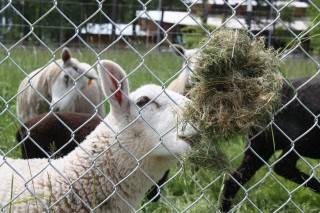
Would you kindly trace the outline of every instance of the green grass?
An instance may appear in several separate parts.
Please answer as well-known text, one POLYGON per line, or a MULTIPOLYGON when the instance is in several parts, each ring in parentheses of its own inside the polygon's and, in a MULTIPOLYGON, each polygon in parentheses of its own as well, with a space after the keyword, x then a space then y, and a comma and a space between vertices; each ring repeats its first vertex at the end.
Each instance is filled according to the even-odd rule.
MULTIPOLYGON (((282 66, 280 67, 281 71, 285 76, 289 78, 308 77, 315 75, 319 68, 317 68, 317 64, 311 60, 305 59, 293 59, 287 58, 289 59, 284 59, 282 66)), ((316 62, 319 63, 319 61, 316 62)))
MULTIPOLYGON (((206 171, 202 169, 196 171, 187 165, 185 170, 179 170, 179 166, 171 171, 172 180, 169 181, 161 191, 163 198, 157 203, 148 203, 140 212, 179 212, 184 211, 192 213, 213 212, 218 211, 219 199, 224 176, 219 173, 206 171)), ((30 48, 14 48, 10 53, 10 59, 6 59, 7 53, 0 49, 0 89, 0 149, 10 157, 17 158, 21 157, 20 149, 15 140, 15 132, 19 125, 15 119, 16 111, 15 107, 16 97, 15 97, 20 81, 25 77, 21 69, 28 73, 39 67, 45 65, 52 57, 50 52, 46 49, 30 48)), ((130 49, 121 50, 121 51, 111 50, 101 54, 100 59, 109 59, 117 62, 124 68, 129 75, 130 86, 132 91, 139 86, 146 83, 168 84, 171 78, 181 67, 183 60, 172 53, 159 53, 155 51, 142 58, 130 49), (151 70, 157 77, 152 76, 151 70)), ((271 212, 276 210, 289 199, 288 193, 278 182, 290 190, 295 190, 299 185, 288 181, 272 172, 273 177, 269 176, 257 186, 252 187, 258 182, 270 171, 265 165, 258 172, 244 187, 247 189, 253 187, 249 192, 248 196, 253 203, 263 212, 271 212)), ((292 202, 294 203, 305 212, 319 212, 320 208, 319 203, 320 199, 320 195, 312 192, 308 189, 302 187, 296 191, 292 195, 291 201, 280 210, 280 212, 299 212, 292 202)), ((312 76, 316 73, 317 69, 316 65, 310 60, 296 60, 286 59, 281 68, 282 72, 289 78, 308 76, 312 76)), ((244 149, 245 143, 240 137, 238 140, 232 141, 224 147, 231 160, 244 149)), ((73 56, 92 65, 98 57, 87 49, 76 50, 72 48, 73 56)), ((259 211, 246 200, 241 204, 236 212, 257 212, 259 211)), ((298 167, 309 174, 311 169, 304 161, 299 161, 298 167)), ((240 190, 235 199, 234 204, 240 203, 244 196, 243 190, 240 190)), ((232 163, 232 167, 236 168, 242 158, 241 154, 232 163)), ((319 160, 305 159, 314 167, 320 164, 319 160)), ((316 171, 316 175, 319 179, 320 173, 319 167, 316 171)), ((270 160, 270 164, 275 161, 276 155, 270 160)), ((56 56, 56 58, 60 58, 60 50, 56 56)), ((142 50, 141 55, 145 54, 142 50)))

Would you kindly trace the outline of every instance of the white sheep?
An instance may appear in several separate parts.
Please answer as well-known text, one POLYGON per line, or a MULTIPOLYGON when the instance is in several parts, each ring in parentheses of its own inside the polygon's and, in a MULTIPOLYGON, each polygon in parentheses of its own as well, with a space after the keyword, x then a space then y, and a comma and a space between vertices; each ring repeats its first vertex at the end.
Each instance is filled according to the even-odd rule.
POLYGON ((191 78, 194 72, 195 66, 195 61, 198 53, 198 49, 186 49, 183 47, 179 45, 174 45, 174 50, 177 55, 184 58, 185 60, 183 64, 181 73, 178 76, 178 77, 171 82, 168 87, 169 90, 176 92, 180 94, 185 94, 188 88, 191 88, 192 86, 191 78))
POLYGON ((103 105, 98 105, 102 102, 103 95, 100 83, 96 71, 88 64, 79 62, 77 59, 71 57, 71 53, 68 48, 64 48, 61 55, 61 59, 55 61, 50 63, 46 66, 38 69, 29 74, 26 78, 23 79, 19 86, 17 100, 17 114, 19 119, 23 123, 38 115, 49 111, 51 106, 53 111, 66 111, 73 112, 94 113, 95 106, 98 106, 98 115, 105 116, 105 110, 103 105), (86 98, 90 100, 90 102, 86 100, 86 98))
POLYGON ((167 170, 178 162, 179 157, 189 150, 192 143, 191 138, 199 138, 198 132, 190 125, 177 125, 180 115, 178 106, 182 106, 190 100, 185 97, 171 91, 167 91, 156 85, 145 85, 130 94, 128 81, 125 73, 119 65, 107 60, 99 62, 98 70, 102 83, 103 90, 110 104, 110 112, 101 124, 74 150, 66 156, 57 160, 47 159, 33 159, 27 160, 4 158, 0 162, 0 204, 5 211, 11 208, 11 212, 41 212, 53 210, 53 212, 87 212, 91 211, 119 213, 132 212, 153 184, 161 179, 167 170))

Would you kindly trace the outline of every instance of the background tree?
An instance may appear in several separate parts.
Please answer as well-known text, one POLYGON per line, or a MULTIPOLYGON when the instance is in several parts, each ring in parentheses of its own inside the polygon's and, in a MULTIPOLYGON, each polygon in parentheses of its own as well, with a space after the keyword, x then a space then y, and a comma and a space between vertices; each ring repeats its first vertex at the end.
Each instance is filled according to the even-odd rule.
POLYGON ((312 1, 316 6, 315 8, 311 3, 307 10, 307 14, 311 21, 313 21, 312 26, 316 26, 316 27, 312 29, 312 30, 309 34, 309 36, 311 44, 310 44, 312 49, 315 54, 320 55, 320 24, 319 26, 320 20, 320 9, 319 11, 320 5, 320 0, 312 0, 312 1))

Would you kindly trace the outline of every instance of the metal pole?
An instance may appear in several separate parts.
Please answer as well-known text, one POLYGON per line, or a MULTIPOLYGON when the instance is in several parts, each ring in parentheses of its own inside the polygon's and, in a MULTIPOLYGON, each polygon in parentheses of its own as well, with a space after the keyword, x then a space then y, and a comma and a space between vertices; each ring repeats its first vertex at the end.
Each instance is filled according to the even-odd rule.
POLYGON ((222 19, 223 23, 227 18, 227 6, 228 0, 225 0, 223 6, 223 21, 222 19))
POLYGON ((251 28, 252 12, 252 0, 247 0, 247 18, 246 23, 247 21, 248 30, 252 29, 251 28))
POLYGON ((208 12, 207 1, 208 0, 203 0, 203 5, 202 3, 203 11, 203 18, 202 16, 203 20, 202 19, 203 23, 207 23, 208 12))
MULTIPOLYGON (((272 44, 272 32, 274 28, 275 27, 273 27, 269 29, 268 34, 268 38, 267 40, 268 46, 269 48, 272 44)), ((269 20, 272 20, 273 13, 273 9, 270 5, 269 18, 269 20)), ((271 0, 270 2, 273 6, 274 1, 275 0, 271 0)))
MULTIPOLYGON (((5 14, 3 11, 0 21, 0 40, 3 41, 3 31, 5 23, 6 17, 5 18, 5 14)), ((6 7, 5 6, 5 0, 2 2, 2 8, 6 7)))
MULTIPOLYGON (((116 12, 117 8, 116 5, 117 4, 116 0, 112 0, 112 7, 111 18, 114 23, 117 23, 116 18, 116 12)), ((114 24, 112 24, 112 31, 111 36, 113 42, 116 38, 116 28, 114 24)))
POLYGON ((5 17, 2 17, 0 21, 1 21, 0 24, 0 41, 4 42, 3 41, 3 31, 5 19, 5 17))
MULTIPOLYGON (((159 26, 163 25, 162 24, 163 20, 164 10, 162 10, 162 0, 159 0, 158 9, 159 12, 161 12, 161 16, 159 22, 158 21, 159 26)), ((159 43, 161 39, 161 36, 160 27, 159 27, 157 29, 157 42, 159 53, 161 49, 159 43)))

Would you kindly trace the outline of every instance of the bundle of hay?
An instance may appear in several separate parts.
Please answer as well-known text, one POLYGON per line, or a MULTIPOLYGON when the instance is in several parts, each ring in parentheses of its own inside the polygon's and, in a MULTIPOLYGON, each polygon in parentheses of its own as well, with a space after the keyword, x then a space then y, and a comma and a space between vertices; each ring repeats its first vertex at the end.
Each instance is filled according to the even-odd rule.
POLYGON ((208 40, 204 41, 206 45, 201 49, 197 57, 195 69, 196 74, 193 79, 194 86, 188 93, 193 102, 184 109, 184 119, 191 122, 196 125, 203 134, 203 138, 201 142, 196 144, 193 150, 190 154, 189 158, 194 164, 211 169, 225 169, 228 161, 224 154, 220 150, 219 144, 226 141, 230 141, 238 136, 247 134, 252 126, 264 120, 273 113, 275 108, 280 101, 280 90, 282 86, 282 78, 278 69, 280 62, 275 51, 271 49, 266 49, 263 38, 252 41, 248 35, 243 31, 236 31, 223 29, 214 33, 208 40))

